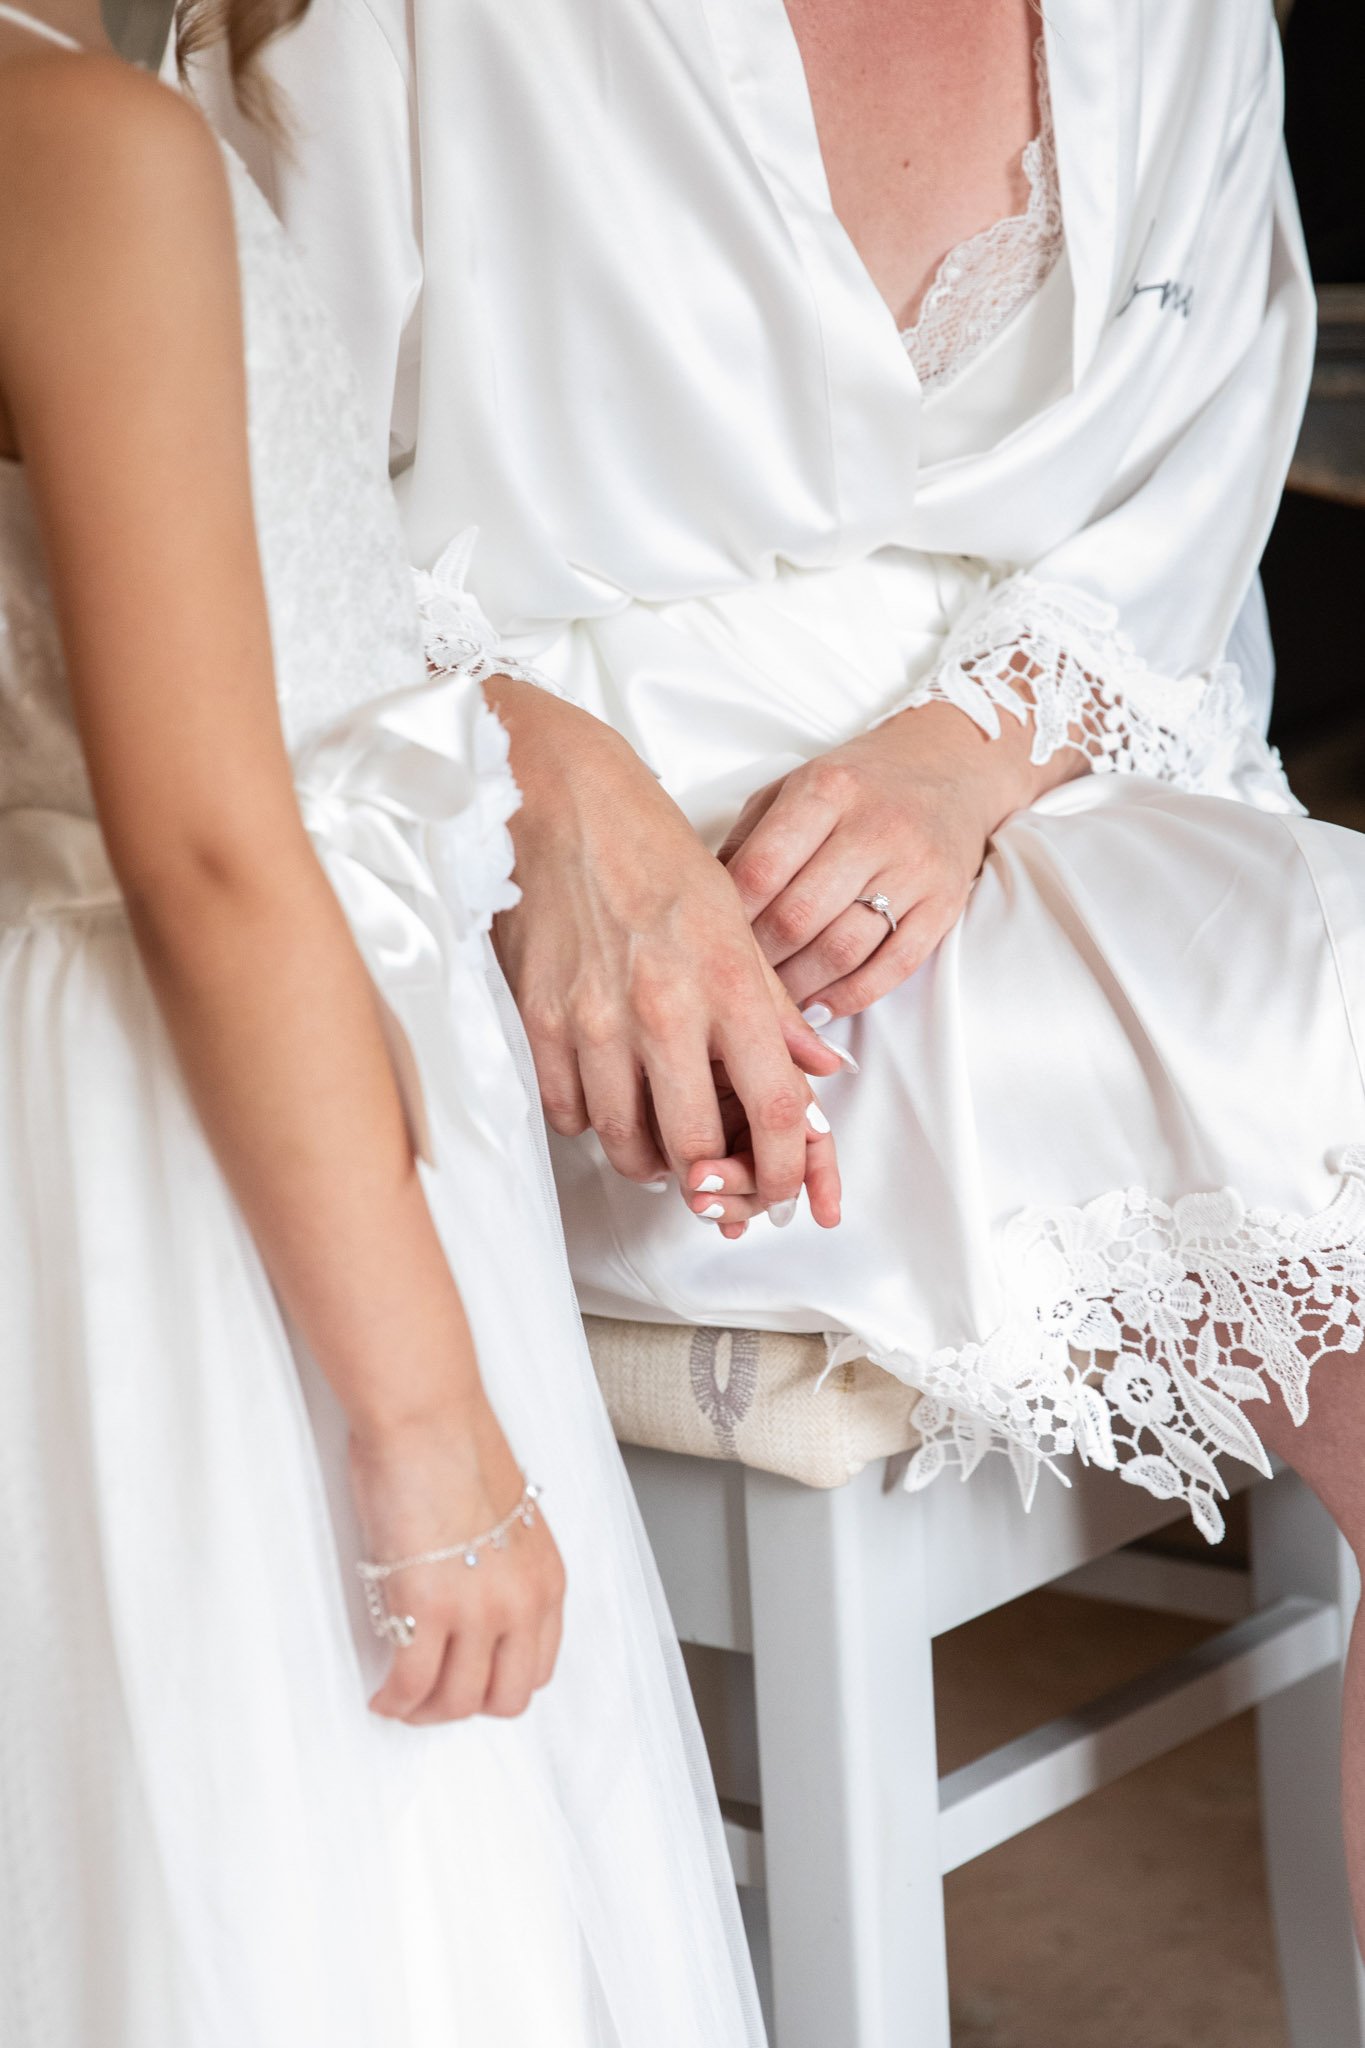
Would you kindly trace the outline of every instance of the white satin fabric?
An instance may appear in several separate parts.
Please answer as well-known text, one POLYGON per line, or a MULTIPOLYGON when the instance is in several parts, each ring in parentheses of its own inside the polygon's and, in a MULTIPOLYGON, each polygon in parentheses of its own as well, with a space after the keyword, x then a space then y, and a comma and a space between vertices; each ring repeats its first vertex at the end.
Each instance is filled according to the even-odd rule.
POLYGON ((408 1730, 367 1711, 384 1663, 360 1601, 342 1413, 288 1327, 188 1098, 142 968, 90 803, 23 469, 0 464, 0 708, 9 783, 0 787, 0 1629, 0 2032, 7 2048, 476 2048, 755 2048, 762 2035, 708 1776, 667 1615, 581 1339, 521 1031, 486 944, 490 915, 510 898, 506 741, 469 676, 425 680, 411 584, 386 483, 368 452, 346 356, 259 195, 233 164, 245 313, 254 491, 284 720, 305 817, 384 1003, 434 1218, 458 1279, 491 1396, 520 1459, 541 1484, 571 1582, 557 1676, 522 1720, 408 1730))
POLYGON ((1358 839, 1303 820, 1261 738, 1270 660, 1253 579, 1297 430, 1312 353, 1312 300, 1281 143, 1278 41, 1266 0, 1052 0, 1044 15, 1065 233, 1065 255, 1027 306, 962 373, 926 394, 830 202, 799 51, 781 0, 543 0, 322 0, 270 58, 295 113, 293 149, 264 165, 273 198, 361 354, 376 446, 388 444, 413 559, 428 567, 470 526, 483 529, 467 578, 506 646, 627 735, 713 845, 753 789, 935 688, 973 709, 961 647, 983 620, 1035 647, 1046 633, 1126 698, 1130 743, 998 832, 962 922, 925 969, 841 1032, 862 1071, 822 1085, 846 1176, 841 1230, 755 1228, 733 1247, 681 1210, 615 1180, 591 1139, 556 1149, 574 1275, 586 1307, 629 1316, 830 1332, 925 1391, 912 1484, 1007 1450, 1026 1489, 1075 1452, 1190 1507, 1209 1536, 1219 1533, 1220 1455, 1263 1461, 1252 1421, 1273 1380, 1302 1414, 1311 1359, 1362 1345, 1365 1100, 1359 1058, 1365 869, 1358 839))
POLYGON ((456 533, 481 528, 470 586, 500 630, 540 648, 567 623, 647 602, 716 594, 770 578, 778 564, 814 569, 859 560, 887 544, 998 560, 1111 603, 1147 663, 1174 678, 1202 672, 1220 657, 1248 589, 1292 449, 1312 351, 1312 298, 1281 148, 1279 49, 1267 0, 1051 0, 1043 19, 1067 246, 1053 313, 1024 387, 981 378, 923 397, 888 310, 832 210, 801 58, 782 0, 341 0, 319 0, 267 60, 292 113, 287 151, 238 121, 214 65, 200 86, 281 212, 357 354, 377 445, 388 446, 414 561, 429 567, 456 533))

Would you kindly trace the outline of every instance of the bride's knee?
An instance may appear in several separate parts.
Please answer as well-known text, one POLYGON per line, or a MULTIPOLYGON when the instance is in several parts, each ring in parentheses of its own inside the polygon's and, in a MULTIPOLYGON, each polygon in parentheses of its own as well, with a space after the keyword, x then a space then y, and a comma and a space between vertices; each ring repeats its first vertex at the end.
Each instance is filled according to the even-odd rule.
POLYGON ((1296 1424, 1277 1391, 1267 1413, 1254 1417, 1264 1445, 1284 1460, 1320 1499, 1358 1560, 1365 1566, 1365 1358, 1335 1352, 1317 1360, 1308 1385, 1308 1415, 1296 1424))

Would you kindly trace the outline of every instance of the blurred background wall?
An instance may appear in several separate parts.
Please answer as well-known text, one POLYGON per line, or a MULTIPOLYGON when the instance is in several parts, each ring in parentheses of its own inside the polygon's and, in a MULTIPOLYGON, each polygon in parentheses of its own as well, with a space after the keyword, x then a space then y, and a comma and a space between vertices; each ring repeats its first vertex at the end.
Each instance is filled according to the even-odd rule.
POLYGON ((168 36, 173 0, 103 0, 103 10, 107 29, 112 39, 126 56, 154 68, 159 63, 168 36))
POLYGON ((1365 825, 1365 708, 1361 693, 1361 589, 1365 567, 1365 129, 1360 110, 1365 81, 1365 9, 1360 0, 1297 0, 1283 10, 1287 95, 1286 134, 1320 303, 1321 335, 1315 386, 1299 454, 1263 566, 1279 668, 1274 730, 1300 792, 1315 810, 1365 825))

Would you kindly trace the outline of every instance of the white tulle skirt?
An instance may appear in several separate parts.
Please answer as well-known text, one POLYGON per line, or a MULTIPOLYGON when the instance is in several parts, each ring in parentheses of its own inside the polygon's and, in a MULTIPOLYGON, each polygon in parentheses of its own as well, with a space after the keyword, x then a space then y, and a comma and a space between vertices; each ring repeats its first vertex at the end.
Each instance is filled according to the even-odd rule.
MULTIPOLYGON (((845 1190, 843 1226, 822 1233, 803 1208, 785 1233, 757 1223, 738 1243, 614 1176, 592 1138, 553 1146, 571 1259, 583 1306, 604 1315, 830 1333, 832 1357, 867 1354, 925 1394, 916 1414, 926 1440, 908 1473, 915 1486, 951 1467, 968 1474, 989 1449, 1009 1452, 1027 1495, 1045 1464, 1062 1476, 1077 1455, 1189 1506, 1208 1535, 1220 1533, 1221 1455, 1263 1463, 1254 1414, 1273 1380, 1301 1417, 1314 1356, 1361 1348, 1365 1248, 1365 839, 1299 815, 1254 737, 1224 796, 1192 795, 1135 775, 1091 774, 1054 792, 998 831, 959 926, 914 978, 835 1033, 862 1068, 819 1085, 838 1141, 845 1190)), ((770 583, 717 599, 630 608, 576 630, 553 657, 563 686, 628 735, 711 844, 719 844, 750 792, 873 724, 935 663, 947 633, 992 574, 981 562, 894 551, 818 574, 781 570, 770 583)))
POLYGON ((190 1106, 122 914, 115 905, 63 911, 42 905, 0 932, 0 2034, 6 2048, 684 2048, 752 2048, 761 2036, 714 1812, 667 1619, 581 1341, 538 1129, 515 1063, 515 1035, 495 979, 471 968, 457 1008, 482 1100, 428 1087, 438 1169, 428 1176, 432 1207, 463 1291, 493 1399, 525 1467, 540 1479, 571 1583, 561 1667, 524 1719, 407 1730, 366 1711, 382 1658, 357 1603, 340 1413, 290 1334, 190 1106))

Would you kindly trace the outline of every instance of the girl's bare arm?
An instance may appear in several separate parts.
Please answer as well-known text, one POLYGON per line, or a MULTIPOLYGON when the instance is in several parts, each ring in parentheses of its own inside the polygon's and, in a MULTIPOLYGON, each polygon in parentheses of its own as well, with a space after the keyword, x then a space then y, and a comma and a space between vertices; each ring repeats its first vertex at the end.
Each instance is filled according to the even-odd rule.
MULTIPOLYGON (((300 821, 276 705, 268 620, 252 516, 235 235, 223 159, 195 110, 112 60, 52 56, 0 72, 0 179, 11 200, 0 213, 0 389, 37 506, 98 814, 139 947, 199 1113, 286 1307, 334 1386, 352 1424, 359 1501, 374 1548, 390 1556, 450 1541, 500 1518, 520 1487, 514 1462, 484 1398, 462 1306, 425 1202, 366 971, 300 821)), ((501 1703, 514 1709, 548 1673, 558 1616, 559 1566, 547 1537, 514 1545, 508 1571, 445 1576, 403 1597, 425 1623, 379 1698, 385 1710, 421 1716, 477 1710, 509 1660, 515 1671, 501 1703), (494 1651, 516 1630, 515 1656, 494 1651)))

